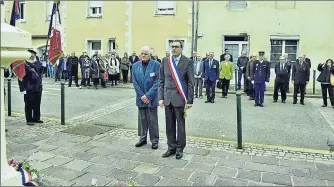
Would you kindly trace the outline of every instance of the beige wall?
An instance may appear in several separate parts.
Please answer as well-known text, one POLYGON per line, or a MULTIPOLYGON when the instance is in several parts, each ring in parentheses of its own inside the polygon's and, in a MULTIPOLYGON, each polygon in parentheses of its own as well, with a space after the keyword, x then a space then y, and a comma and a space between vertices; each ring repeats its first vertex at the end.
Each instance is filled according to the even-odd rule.
POLYGON ((202 53, 209 51, 213 51, 217 54, 221 55, 223 35, 237 35, 240 33, 248 33, 250 36, 250 53, 256 53, 260 50, 264 50, 269 56, 270 48, 270 35, 300 35, 299 50, 300 53, 304 53, 311 59, 314 64, 321 62, 330 57, 333 58, 334 42, 327 41, 334 41, 334 2, 328 1, 323 1, 319 2, 313 1, 296 1, 296 9, 287 9, 275 10, 275 1, 249 1, 251 7, 246 10, 227 10, 227 1, 216 1, 212 2, 200 1, 199 27, 199 31, 203 33, 203 38, 198 39, 198 51, 202 53))
MULTIPOLYGON (((132 26, 132 30, 133 50, 138 51, 139 53, 140 48, 144 45, 148 45, 154 48, 159 57, 165 56, 166 48, 166 42, 167 38, 187 38, 187 46, 190 46, 191 39, 188 36, 189 27, 191 32, 191 26, 188 25, 188 19, 191 18, 191 14, 188 13, 188 8, 191 4, 186 1, 177 1, 176 8, 176 15, 154 15, 154 1, 133 1, 132 26)), ((190 51, 188 47, 184 52, 189 53, 190 51)))

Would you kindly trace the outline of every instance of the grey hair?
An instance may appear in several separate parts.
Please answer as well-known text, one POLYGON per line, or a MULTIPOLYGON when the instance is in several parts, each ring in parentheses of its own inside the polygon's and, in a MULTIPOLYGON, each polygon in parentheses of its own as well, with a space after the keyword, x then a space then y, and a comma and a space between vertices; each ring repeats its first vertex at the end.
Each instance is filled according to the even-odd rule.
POLYGON ((152 55, 152 51, 150 47, 148 46, 143 46, 141 49, 141 51, 145 51, 149 52, 149 55, 152 55))

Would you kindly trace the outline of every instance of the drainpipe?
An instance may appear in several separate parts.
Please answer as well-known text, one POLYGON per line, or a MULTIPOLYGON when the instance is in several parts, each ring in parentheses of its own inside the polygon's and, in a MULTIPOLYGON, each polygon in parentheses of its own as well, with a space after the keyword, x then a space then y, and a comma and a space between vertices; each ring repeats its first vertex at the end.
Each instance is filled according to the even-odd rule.
POLYGON ((196 1, 196 11, 195 26, 196 24, 195 31, 195 39, 194 44, 195 42, 194 46, 194 50, 197 51, 197 46, 198 34, 198 30, 199 14, 199 1, 196 1))
POLYGON ((195 40, 195 2, 196 1, 192 0, 192 35, 191 50, 191 56, 193 55, 195 40))

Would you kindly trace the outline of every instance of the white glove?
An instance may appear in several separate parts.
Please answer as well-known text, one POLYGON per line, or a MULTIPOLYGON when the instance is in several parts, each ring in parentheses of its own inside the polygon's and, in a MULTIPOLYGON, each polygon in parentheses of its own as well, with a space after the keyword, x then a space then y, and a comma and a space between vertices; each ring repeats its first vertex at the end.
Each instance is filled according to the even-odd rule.
POLYGON ((26 91, 22 91, 24 92, 22 92, 20 93, 24 95, 27 94, 26 91))
POLYGON ((266 87, 269 83, 267 82, 265 82, 266 87))
POLYGON ((251 82, 254 86, 254 81, 252 81, 251 82))

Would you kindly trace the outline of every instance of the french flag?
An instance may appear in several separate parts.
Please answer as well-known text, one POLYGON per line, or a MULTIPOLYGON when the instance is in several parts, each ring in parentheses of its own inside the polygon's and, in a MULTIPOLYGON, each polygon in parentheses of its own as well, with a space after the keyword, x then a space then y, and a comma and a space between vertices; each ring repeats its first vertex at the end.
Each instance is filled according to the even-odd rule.
POLYGON ((51 15, 50 23, 48 31, 48 38, 50 39, 50 43, 49 54, 48 56, 51 64, 54 66, 59 59, 63 53, 62 49, 61 34, 60 30, 61 24, 60 14, 59 9, 60 1, 56 1, 58 2, 54 2, 51 15), (57 15, 58 13, 58 17, 57 15))

